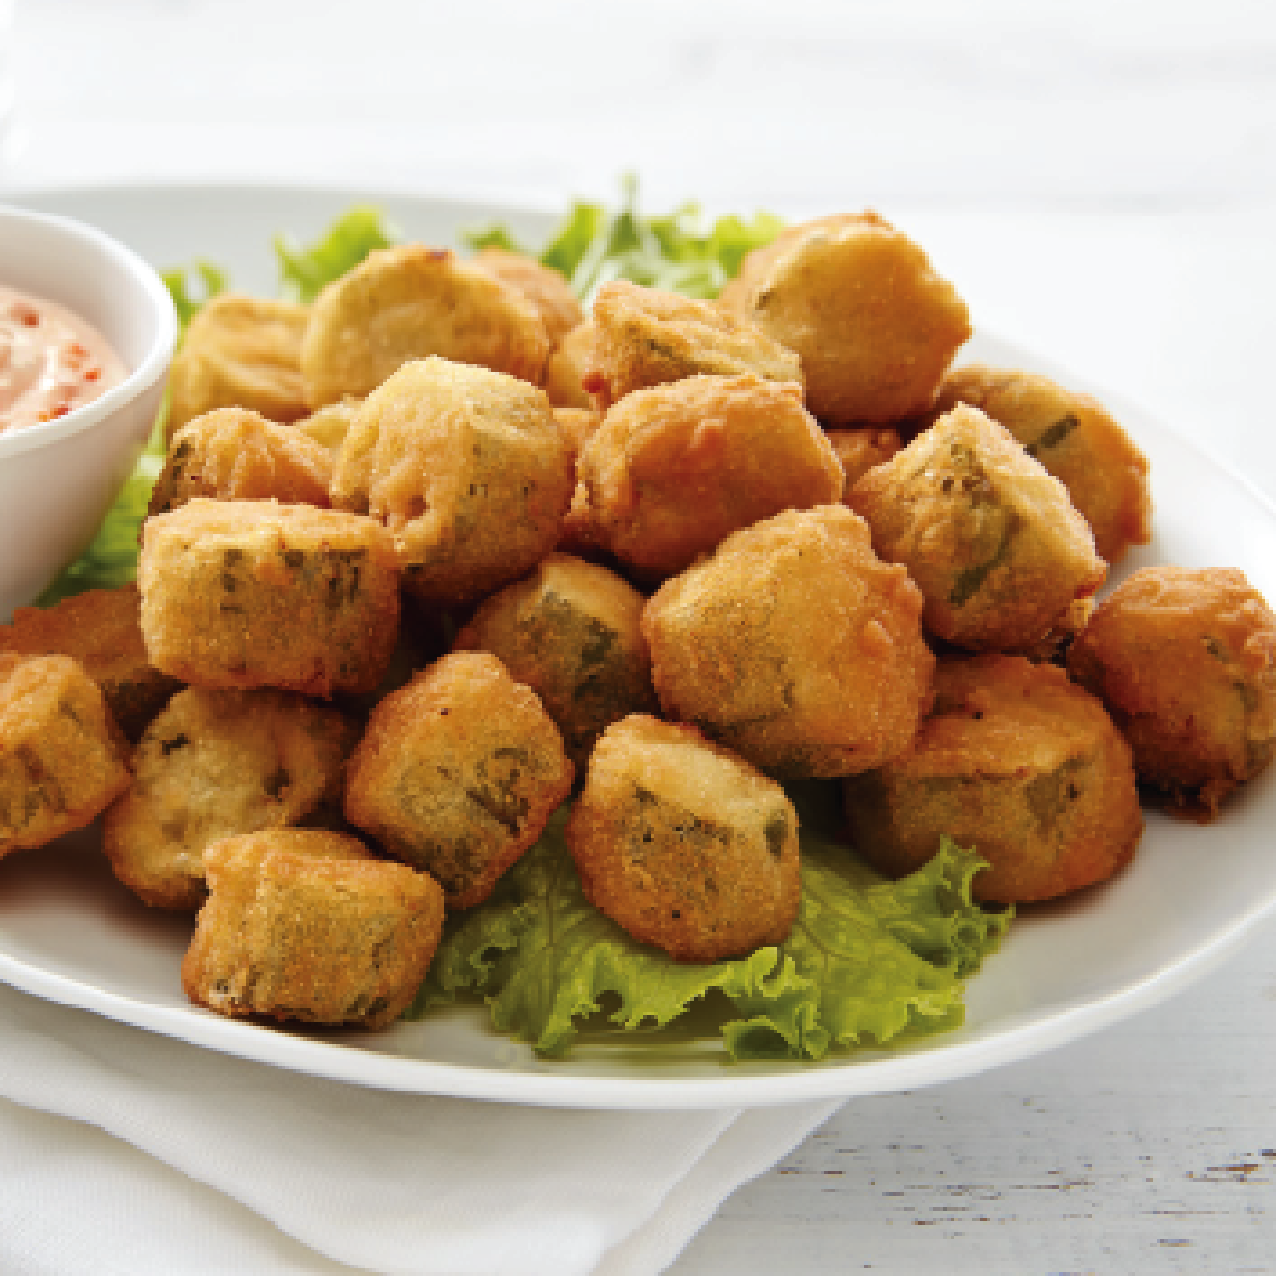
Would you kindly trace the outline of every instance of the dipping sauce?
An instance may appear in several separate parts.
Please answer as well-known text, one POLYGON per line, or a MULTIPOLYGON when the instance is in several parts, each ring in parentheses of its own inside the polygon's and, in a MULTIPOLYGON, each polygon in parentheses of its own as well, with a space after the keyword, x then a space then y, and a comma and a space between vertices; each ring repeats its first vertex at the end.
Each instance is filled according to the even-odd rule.
POLYGON ((54 302, 0 285, 0 432, 52 420, 90 402, 124 379, 127 369, 99 332, 77 315, 54 302))

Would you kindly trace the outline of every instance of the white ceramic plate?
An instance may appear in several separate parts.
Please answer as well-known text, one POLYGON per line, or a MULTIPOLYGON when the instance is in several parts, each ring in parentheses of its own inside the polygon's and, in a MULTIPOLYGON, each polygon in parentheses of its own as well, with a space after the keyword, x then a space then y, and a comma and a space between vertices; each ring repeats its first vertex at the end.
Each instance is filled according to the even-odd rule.
MULTIPOLYGON (((14 855, 0 861, 0 979, 31 993, 245 1058, 372 1087, 547 1105, 640 1108, 752 1105, 898 1090, 955 1079, 1062 1044, 1158 1002, 1210 968, 1258 919, 1276 909, 1276 858, 1269 841, 1276 814, 1276 774, 1257 782, 1209 828, 1152 815, 1135 862, 1115 880, 1059 904, 1023 910, 1003 948, 969 986, 965 1027, 900 1049, 838 1056, 820 1064, 726 1064, 713 1039, 594 1036, 564 1062, 541 1062, 529 1050, 488 1031, 481 1009, 458 1009, 378 1034, 289 1032, 229 1021, 190 1006, 179 988, 178 967, 189 937, 189 921, 146 909, 113 880, 91 831, 66 839, 55 850, 14 855)), ((236 287, 270 293, 276 284, 269 237, 280 228, 311 238, 355 197, 343 191, 216 187, 77 191, 24 201, 96 223, 160 266, 206 257, 230 268, 236 287)), ((1267 597, 1276 599, 1276 512, 1250 485, 1135 408, 1099 391, 1151 457, 1156 511, 1156 541, 1123 565, 1125 570, 1150 562, 1240 566, 1267 597)), ((499 216, 537 242, 553 222, 544 214, 404 197, 373 195, 407 235, 438 243, 452 242, 458 230, 499 216)), ((1080 389, 1095 389, 1006 342, 981 336, 968 353, 995 362, 1037 367, 1080 389)))

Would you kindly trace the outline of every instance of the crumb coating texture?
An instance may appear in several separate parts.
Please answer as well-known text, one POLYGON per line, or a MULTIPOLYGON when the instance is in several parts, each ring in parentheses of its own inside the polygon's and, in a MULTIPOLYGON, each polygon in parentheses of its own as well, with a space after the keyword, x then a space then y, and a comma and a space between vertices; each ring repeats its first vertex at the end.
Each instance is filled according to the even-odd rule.
POLYGON ((573 771, 558 731, 532 690, 515 682, 494 655, 464 652, 443 657, 377 706, 349 765, 344 809, 349 823, 373 836, 393 856, 432 874, 442 885, 449 908, 468 908, 488 898, 499 877, 536 841, 552 813, 571 791, 573 771))
POLYGON ((1268 766, 1276 749, 1276 615, 1239 569, 1188 569, 1167 565, 1136 571, 1101 604, 1068 652, 1068 669, 1075 679, 1101 697, 1132 746, 1139 776, 1185 802, 1198 802, 1211 813, 1225 796, 1268 766))
POLYGON ((974 877, 973 894, 984 900, 1011 902, 1051 898, 1106 879, 1133 856, 1144 827, 1129 749, 1097 698, 1069 682, 1062 669, 1013 656, 989 655, 940 661, 935 678, 935 705, 910 748, 881 768, 843 782, 851 845, 873 865, 895 877, 920 869, 936 852, 943 834, 974 850, 992 866, 974 877))
POLYGON ((413 998, 426 972, 440 938, 444 912, 442 891, 428 875, 375 859, 356 838, 314 831, 278 830, 224 839, 210 846, 205 857, 210 893, 182 967, 182 985, 192 1001, 227 1016, 263 1015, 285 1020, 379 1028, 394 1021, 413 998))
POLYGON ((798 815, 781 787, 732 752, 705 739, 695 728, 635 714, 607 728, 591 758, 587 779, 567 827, 567 840, 588 899, 638 940, 660 947, 682 962, 714 962, 785 941, 796 918, 800 894, 798 815))
POLYGON ((354 743, 354 729, 343 714, 294 694, 267 690, 239 691, 190 688, 176 694, 143 736, 135 753, 135 782, 106 815, 102 844, 117 877, 149 905, 194 911, 205 897, 202 855, 208 844, 224 836, 292 825, 339 801, 343 762, 354 743))
POLYGON ((130 782, 129 750, 110 713, 100 688, 75 660, 65 656, 24 656, 0 652, 0 858, 17 849, 38 847, 90 823, 130 782))
POLYGON ((257 501, 222 502, 199 499, 145 522, 137 577, 142 596, 141 627, 149 655, 156 668, 193 685, 230 688, 277 687, 323 696, 337 690, 370 691, 378 685, 394 650, 399 618, 398 569, 390 536, 373 520, 335 511, 257 501))
POLYGON ((642 624, 653 658, 653 679, 666 716, 691 722, 759 767, 792 775, 833 777, 874 767, 907 747, 930 700, 934 659, 921 634, 922 596, 901 565, 882 563, 873 552, 866 523, 843 505, 780 514, 727 537, 713 556, 666 582, 648 602, 642 624))

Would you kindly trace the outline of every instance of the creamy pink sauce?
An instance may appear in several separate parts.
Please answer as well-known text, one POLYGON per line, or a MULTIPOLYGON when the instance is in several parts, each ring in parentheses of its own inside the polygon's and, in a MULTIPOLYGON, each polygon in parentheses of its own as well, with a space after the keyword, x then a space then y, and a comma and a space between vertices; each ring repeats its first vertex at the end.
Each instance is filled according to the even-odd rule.
POLYGON ((126 377, 126 370, 120 358, 97 330, 77 315, 54 302, 0 285, 0 432, 55 419, 94 400, 126 377))

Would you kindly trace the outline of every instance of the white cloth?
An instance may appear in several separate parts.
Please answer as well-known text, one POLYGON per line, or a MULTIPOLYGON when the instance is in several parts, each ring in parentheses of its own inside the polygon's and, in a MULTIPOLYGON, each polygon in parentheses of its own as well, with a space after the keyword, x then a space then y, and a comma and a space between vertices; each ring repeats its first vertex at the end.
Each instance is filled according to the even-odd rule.
POLYGON ((0 1097, 0 1267, 1 1273, 171 1273, 360 1271, 498 1276, 643 1276, 663 1270, 734 1188, 768 1168, 836 1110, 837 1102, 748 1111, 643 1113, 554 1110, 378 1092, 302 1076, 208 1051, 0 988, 0 1097), (68 1210, 49 1207, 70 1182, 77 1186, 68 1210), (60 1118, 99 1127, 106 1135, 83 1130, 60 1118))

